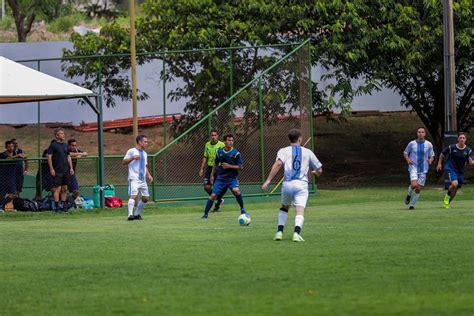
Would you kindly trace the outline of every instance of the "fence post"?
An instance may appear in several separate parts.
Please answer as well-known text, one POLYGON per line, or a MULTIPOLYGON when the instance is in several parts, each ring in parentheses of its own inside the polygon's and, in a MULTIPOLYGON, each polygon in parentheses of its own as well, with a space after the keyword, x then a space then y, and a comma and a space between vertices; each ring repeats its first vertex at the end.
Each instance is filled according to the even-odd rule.
MULTIPOLYGON (((314 153, 314 119, 313 115, 312 92, 312 66, 311 45, 309 41, 307 45, 308 53, 308 88, 308 112, 310 123, 309 121, 310 127, 310 138, 311 136, 310 147, 311 149, 314 153)), ((313 177, 312 176, 311 186, 311 190, 316 190, 315 178, 313 177)))
MULTIPOLYGON (((41 130, 40 126, 41 122, 41 103, 39 100, 37 103, 37 157, 41 157, 42 156, 41 147, 41 130)), ((39 180, 40 194, 42 198, 42 190, 43 186, 42 179, 42 160, 38 160, 39 180)), ((37 68, 39 72, 40 70, 40 60, 38 60, 37 63, 37 68)))
MULTIPOLYGON (((163 115, 164 119, 163 128, 164 126, 163 137, 164 141, 163 142, 163 147, 166 147, 167 143, 167 133, 166 128, 167 130, 166 117, 166 106, 167 102, 166 91, 166 59, 165 61, 166 54, 163 54, 163 107, 163 115)), ((167 167, 167 154, 165 151, 164 155, 163 164, 163 181, 166 181, 167 167)), ((152 167, 155 167, 154 163, 152 167)))
MULTIPOLYGON (((104 151, 103 143, 103 117, 102 94, 102 84, 101 80, 102 80, 101 76, 102 66, 102 60, 99 56, 99 71, 98 75, 99 91, 99 95, 96 100, 97 100, 98 112, 99 112, 98 117, 98 141, 99 145, 98 152, 99 156, 98 161, 98 183, 101 188, 104 186, 104 178, 105 180, 104 172, 104 166, 105 162, 103 156, 103 149, 104 151)), ((104 203, 104 191, 99 188, 100 198, 100 207, 103 208, 105 204, 104 203)))
POLYGON ((153 176, 152 185, 152 201, 156 201, 155 185, 156 183, 156 169, 155 165, 156 161, 156 156, 152 156, 152 164, 151 162, 152 168, 152 178, 153 176))
MULTIPOLYGON (((231 48, 229 51, 229 90, 230 88, 229 94, 229 98, 230 96, 231 98, 234 93, 233 76, 233 51, 231 48)), ((233 103, 231 99, 229 109, 229 116, 232 120, 230 124, 231 130, 232 133, 235 134, 235 130, 233 112, 233 103)))
POLYGON ((263 118, 264 114, 263 112, 262 85, 262 81, 261 76, 258 81, 258 101, 259 111, 260 139, 260 143, 261 165, 261 178, 262 184, 265 180, 265 175, 264 144, 264 131, 263 118))

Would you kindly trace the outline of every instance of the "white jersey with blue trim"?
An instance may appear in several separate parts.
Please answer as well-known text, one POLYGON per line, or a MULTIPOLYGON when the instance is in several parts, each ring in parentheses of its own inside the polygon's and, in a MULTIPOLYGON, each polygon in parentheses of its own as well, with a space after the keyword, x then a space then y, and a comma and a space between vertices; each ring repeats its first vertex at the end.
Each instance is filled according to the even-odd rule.
POLYGON ((427 173, 429 169, 429 165, 428 161, 430 157, 434 157, 435 155, 432 143, 427 140, 421 142, 417 140, 414 140, 409 143, 404 151, 408 158, 413 161, 413 166, 417 168, 417 173, 427 173))
POLYGON ((140 150, 136 148, 130 148, 127 152, 124 158, 125 159, 133 158, 135 156, 140 156, 140 160, 132 160, 128 165, 128 180, 133 180, 146 181, 146 172, 147 158, 147 154, 144 150, 140 150))
POLYGON ((298 145, 293 145, 280 149, 277 154, 277 160, 281 160, 284 165, 284 181, 299 180, 309 182, 308 177, 309 168, 316 170, 322 167, 321 163, 312 151, 306 148, 302 147, 298 145))

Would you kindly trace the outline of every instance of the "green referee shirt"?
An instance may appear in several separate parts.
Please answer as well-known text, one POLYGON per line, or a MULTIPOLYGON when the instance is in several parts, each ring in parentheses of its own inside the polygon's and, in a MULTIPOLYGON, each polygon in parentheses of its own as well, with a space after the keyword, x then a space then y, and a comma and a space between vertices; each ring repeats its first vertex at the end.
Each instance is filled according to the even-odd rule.
POLYGON ((210 141, 205 144, 204 157, 206 157, 208 166, 214 166, 216 156, 217 152, 217 149, 226 147, 225 146, 225 144, 223 142, 219 141, 215 144, 211 144, 211 142, 210 141))

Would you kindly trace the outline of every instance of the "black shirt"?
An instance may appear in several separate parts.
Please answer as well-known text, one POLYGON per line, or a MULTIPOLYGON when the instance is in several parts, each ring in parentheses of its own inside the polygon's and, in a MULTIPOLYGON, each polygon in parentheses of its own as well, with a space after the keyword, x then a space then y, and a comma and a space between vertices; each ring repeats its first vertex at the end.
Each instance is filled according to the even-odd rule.
MULTIPOLYGON (((76 170, 77 162, 78 162, 78 158, 72 158, 72 162, 74 171, 76 170)), ((77 151, 72 151, 72 153, 82 153, 85 152, 80 149, 75 150, 77 151)))
POLYGON ((14 159, 10 159, 12 156, 10 155, 5 151, 5 152, 0 153, 0 158, 1 160, 5 160, 9 159, 10 160, 6 161, 2 161, 0 164, 0 180, 6 181, 10 179, 14 179, 14 175, 16 171, 17 165, 16 161, 14 159))
POLYGON ((56 173, 64 174, 65 173, 69 174, 69 168, 67 159, 69 155, 68 148, 67 144, 55 141, 49 146, 48 151, 48 155, 52 155, 52 161, 53 167, 56 173))

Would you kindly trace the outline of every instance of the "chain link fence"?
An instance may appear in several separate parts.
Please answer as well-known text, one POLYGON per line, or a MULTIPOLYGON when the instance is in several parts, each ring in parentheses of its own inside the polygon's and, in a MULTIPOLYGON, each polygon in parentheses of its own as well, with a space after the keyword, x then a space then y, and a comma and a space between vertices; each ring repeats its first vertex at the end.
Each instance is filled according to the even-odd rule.
MULTIPOLYGON (((154 177, 150 192, 155 201, 174 200, 206 197, 199 174, 205 144, 208 140, 210 128, 217 128, 220 135, 231 132, 235 135, 235 145, 244 158, 244 168, 240 176, 244 194, 258 194, 264 177, 268 173, 275 158, 277 149, 287 144, 287 130, 296 127, 302 129, 306 140, 311 134, 311 94, 309 42, 298 45, 284 45, 231 48, 139 54, 138 83, 140 127, 139 133, 147 135, 149 140, 149 168, 154 177)), ((65 129, 67 139, 77 139, 78 146, 90 155, 78 159, 75 173, 83 195, 93 197, 93 189, 99 182, 100 170, 98 162, 98 134, 95 112, 87 105, 71 100, 56 101, 9 105, 6 114, 13 119, 0 124, 0 131, 5 141, 15 137, 28 158, 16 166, 25 170, 21 196, 30 198, 48 195, 50 183, 45 151, 54 137, 54 128, 61 127, 65 129), (18 107, 22 107, 21 122, 15 123, 18 107), (75 109, 65 111, 66 106, 75 109)), ((121 164, 124 153, 134 145, 130 122, 120 116, 131 117, 129 78, 130 55, 75 57, 67 56, 63 58, 21 62, 26 66, 91 89, 102 95, 104 127, 103 149, 105 154, 104 175, 105 183, 115 185, 117 197, 127 198, 127 167, 121 164)), ((11 163, 0 159, 0 193, 2 197, 11 190, 10 184, 21 172, 13 174, 11 163)))

